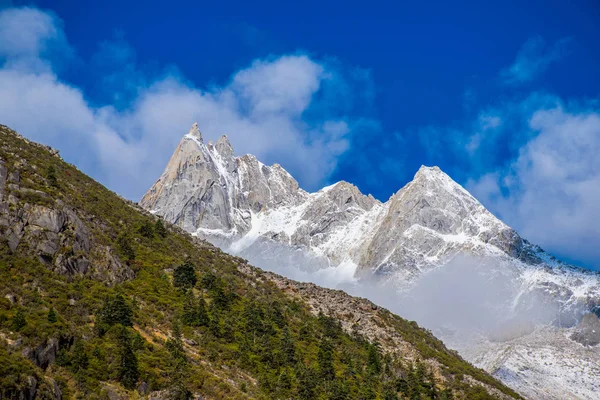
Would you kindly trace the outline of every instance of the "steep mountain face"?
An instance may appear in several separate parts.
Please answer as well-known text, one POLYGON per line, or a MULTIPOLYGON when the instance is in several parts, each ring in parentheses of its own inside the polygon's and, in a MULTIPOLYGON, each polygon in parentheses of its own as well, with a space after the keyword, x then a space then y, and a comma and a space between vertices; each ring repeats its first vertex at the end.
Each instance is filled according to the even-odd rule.
POLYGON ((180 142, 162 175, 140 202, 143 207, 185 229, 242 254, 250 254, 266 240, 302 249, 321 261, 321 267, 337 266, 343 263, 350 263, 361 272, 369 271, 384 275, 409 277, 418 275, 420 270, 429 268, 460 250, 478 253, 503 253, 531 262, 540 261, 515 232, 492 215, 473 197, 436 167, 422 167, 415 176, 414 180, 383 204, 372 197, 363 195, 356 187, 346 182, 339 182, 314 193, 306 193, 280 165, 266 166, 251 155, 236 157, 225 135, 214 144, 204 144, 196 123, 180 142))
MULTIPOLYGON (((594 362, 600 362, 597 349, 589 346, 582 350, 579 342, 569 339, 564 343, 556 339, 561 335, 572 335, 584 313, 597 311, 600 305, 600 279, 598 275, 562 263, 519 236, 516 232, 494 216, 470 194, 437 167, 420 167, 413 180, 384 203, 363 194, 354 186, 346 182, 340 182, 309 194, 279 165, 265 166, 252 156, 236 157, 225 136, 214 144, 204 144, 196 124, 189 134, 183 137, 164 173, 140 202, 143 207, 194 234, 266 268, 291 276, 335 286, 341 282, 349 283, 347 290, 374 298, 393 307, 394 301, 389 297, 383 300, 360 289, 366 281, 384 287, 391 285, 401 293, 409 290, 423 277, 465 254, 483 261, 477 263, 492 279, 498 275, 509 276, 509 289, 502 300, 506 309, 504 318, 508 321, 532 317, 533 328, 501 335, 486 333, 478 346, 473 347, 473 338, 466 342, 457 340, 463 336, 444 327, 430 327, 470 358, 531 398, 593 398, 594 388, 590 379, 573 382, 558 379, 557 385, 529 385, 541 376, 541 355, 518 350, 528 337, 544 337, 551 352, 565 351, 575 364, 584 355, 594 362), (544 312, 536 312, 541 304, 545 305, 544 312)), ((576 375, 578 370, 566 361, 554 371, 559 375, 576 375)))
MULTIPOLYGON (((362 399, 388 398, 455 399, 520 399, 519 395, 482 370, 471 365, 427 331, 362 298, 307 283, 300 283, 253 267, 245 260, 228 254, 118 196, 62 160, 53 149, 30 142, 0 124, 0 332, 0 399, 52 399, 75 398, 98 399, 302 399, 329 398, 362 399)), ((203 202, 216 198, 224 201, 210 209, 229 213, 228 200, 244 208, 252 217, 264 207, 256 204, 280 204, 284 201, 266 188, 282 190, 273 177, 290 177, 282 170, 262 168, 256 160, 246 158, 254 180, 264 179, 260 185, 240 174, 240 186, 260 195, 243 194, 237 200, 226 190, 217 190, 221 183, 181 183, 203 197, 203 202)), ((205 215, 199 218, 215 230, 242 224, 235 216, 222 221, 205 215)), ((206 160, 215 154, 196 154, 197 160, 206 160)), ((224 152, 221 141, 214 151, 224 152)), ((203 172, 216 173, 208 165, 203 172)), ((167 185, 160 190, 175 192, 167 185)))

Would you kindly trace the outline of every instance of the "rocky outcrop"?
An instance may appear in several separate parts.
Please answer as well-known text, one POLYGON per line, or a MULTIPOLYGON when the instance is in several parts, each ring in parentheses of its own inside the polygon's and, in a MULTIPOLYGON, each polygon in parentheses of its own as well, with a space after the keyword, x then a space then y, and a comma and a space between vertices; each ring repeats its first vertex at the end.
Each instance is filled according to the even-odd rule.
POLYGON ((577 327, 575 332, 571 335, 571 339, 585 346, 595 346, 600 344, 600 320, 596 314, 592 313, 588 313, 582 318, 577 327))
POLYGON ((0 393, 0 399, 8 399, 31 400, 43 398, 43 399, 54 400, 62 400, 62 392, 56 381, 50 378, 46 378, 40 381, 39 379, 33 376, 28 376, 18 386, 12 387, 4 387, 0 393))
POLYGON ((110 247, 94 245, 91 230, 74 208, 70 207, 61 200, 55 200, 42 190, 26 187, 25 182, 21 182, 19 170, 15 164, 10 167, 0 159, 0 240, 4 241, 10 251, 31 255, 52 270, 65 276, 90 275, 111 283, 116 283, 133 278, 134 274, 130 267, 122 263, 110 247))
POLYGON ((45 342, 33 348, 29 347, 23 349, 22 354, 24 357, 29 359, 37 366, 45 370, 49 365, 54 363, 60 349, 63 348, 69 348, 73 342, 73 338, 50 338, 45 342))

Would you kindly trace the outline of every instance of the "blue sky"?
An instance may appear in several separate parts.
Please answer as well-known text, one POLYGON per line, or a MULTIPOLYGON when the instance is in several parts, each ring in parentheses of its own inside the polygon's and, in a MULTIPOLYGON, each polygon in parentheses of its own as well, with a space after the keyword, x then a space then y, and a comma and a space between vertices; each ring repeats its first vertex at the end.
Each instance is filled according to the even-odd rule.
POLYGON ((226 132, 238 154, 252 152, 267 163, 280 162, 310 191, 343 178, 383 201, 411 179, 421 164, 439 166, 523 236, 566 259, 590 267, 600 267, 600 79, 600 6, 591 1, 471 2, 450 5, 445 2, 372 3, 307 2, 294 6, 280 2, 146 2, 142 8, 135 2, 0 1, 0 94, 0 121, 34 139, 58 147, 65 158, 122 195, 137 200, 160 173, 178 140, 196 119, 208 141, 226 132))

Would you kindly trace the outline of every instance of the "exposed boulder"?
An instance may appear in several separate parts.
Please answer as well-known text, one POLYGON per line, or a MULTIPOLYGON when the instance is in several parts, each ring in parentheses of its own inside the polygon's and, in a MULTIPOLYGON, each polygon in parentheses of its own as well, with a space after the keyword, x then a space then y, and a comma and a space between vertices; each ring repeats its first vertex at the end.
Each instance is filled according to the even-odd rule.
POLYGON ((584 315, 576 328, 576 331, 571 335, 571 339, 586 346, 595 346, 600 344, 600 320, 595 313, 589 313, 584 315))

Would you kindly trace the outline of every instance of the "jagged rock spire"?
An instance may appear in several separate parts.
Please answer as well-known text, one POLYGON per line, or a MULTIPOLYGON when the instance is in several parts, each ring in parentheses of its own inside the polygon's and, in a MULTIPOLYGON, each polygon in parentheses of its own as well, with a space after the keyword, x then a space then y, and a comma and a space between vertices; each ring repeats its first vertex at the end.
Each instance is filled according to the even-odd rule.
POLYGON ((201 142, 203 141, 202 135, 198 127, 198 123, 196 121, 192 126, 188 134, 201 142))
POLYGON ((227 135, 222 135, 216 142, 214 146, 216 150, 222 157, 227 158, 233 157, 234 152, 233 148, 228 139, 227 135))

